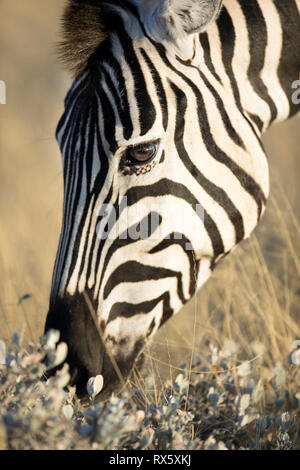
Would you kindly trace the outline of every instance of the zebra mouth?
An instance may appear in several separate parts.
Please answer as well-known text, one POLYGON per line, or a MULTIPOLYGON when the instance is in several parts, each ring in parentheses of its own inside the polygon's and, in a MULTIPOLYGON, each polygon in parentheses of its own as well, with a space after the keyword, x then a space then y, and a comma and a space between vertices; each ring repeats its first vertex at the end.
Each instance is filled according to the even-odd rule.
MULTIPOLYGON (((102 374, 104 379, 104 386, 98 398, 101 400, 108 398, 113 392, 116 393, 125 386, 127 380, 138 357, 139 358, 138 365, 142 364, 140 353, 144 344, 144 339, 141 338, 136 341, 135 346, 129 354, 123 354, 122 341, 114 346, 118 352, 113 356, 110 352, 108 346, 104 343, 103 336, 92 308, 91 302, 87 299, 87 294, 76 294, 73 296, 67 295, 63 298, 59 298, 51 305, 47 318, 45 329, 45 333, 51 329, 60 331, 60 340, 66 343, 68 347, 68 353, 64 363, 69 364, 70 382, 70 386, 76 386, 76 393, 79 399, 87 396, 87 383, 90 378, 102 374)), ((64 365, 62 364, 47 372, 46 377, 48 378, 55 375, 56 371, 64 365)))
MULTIPOLYGON (((104 383, 103 388, 96 398, 95 402, 108 400, 112 394, 117 394, 127 387, 129 378, 134 368, 139 369, 143 366, 144 360, 144 356, 142 353, 136 362, 136 356, 131 359, 116 360, 112 363, 110 357, 105 353, 104 360, 104 366, 101 374, 104 379, 104 383)), ((72 377, 73 383, 76 387, 76 394, 78 398, 84 402, 87 401, 88 396, 87 393, 87 376, 84 372, 83 374, 72 377)))
MULTIPOLYGON (((86 389, 86 384, 89 378, 102 373, 104 356, 105 350, 100 338, 89 308, 84 298, 80 293, 73 296, 66 295, 62 298, 58 298, 51 303, 45 327, 45 333, 51 329, 60 331, 60 340, 66 343, 68 347, 68 353, 65 362, 69 364, 71 378, 70 383, 77 386, 79 390, 86 389)), ((57 369, 53 369, 47 375, 53 375, 57 369)))

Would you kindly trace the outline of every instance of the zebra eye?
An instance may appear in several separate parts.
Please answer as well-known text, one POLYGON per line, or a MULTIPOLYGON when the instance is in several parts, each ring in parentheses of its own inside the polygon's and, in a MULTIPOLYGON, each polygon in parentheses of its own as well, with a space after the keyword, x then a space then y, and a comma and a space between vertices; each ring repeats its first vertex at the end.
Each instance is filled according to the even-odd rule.
POLYGON ((131 147, 127 150, 126 155, 128 163, 134 165, 141 165, 150 162, 155 156, 157 152, 158 148, 158 142, 149 142, 151 143, 147 143, 136 145, 138 146, 131 147))

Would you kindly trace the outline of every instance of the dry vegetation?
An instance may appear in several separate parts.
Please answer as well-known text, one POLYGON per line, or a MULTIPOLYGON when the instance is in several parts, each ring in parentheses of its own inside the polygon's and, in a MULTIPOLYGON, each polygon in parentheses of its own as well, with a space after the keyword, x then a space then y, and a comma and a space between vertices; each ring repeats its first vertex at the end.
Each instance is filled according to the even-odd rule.
POLYGON ((231 450, 239 449, 260 450, 291 450, 299 448, 300 366, 300 350, 295 349, 289 358, 289 362, 279 363, 271 369, 264 362, 264 346, 256 341, 251 344, 253 358, 249 361, 238 361, 238 345, 233 341, 227 341, 222 349, 211 344, 198 356, 194 356, 193 364, 183 364, 174 381, 167 381, 158 391, 150 371, 144 376, 135 374, 135 379, 118 397, 114 396, 104 403, 95 404, 96 390, 90 387, 90 405, 85 407, 76 399, 74 388, 66 388, 69 378, 67 364, 50 380, 46 382, 41 380, 46 369, 44 357, 48 367, 59 364, 65 357, 64 343, 57 343, 59 335, 50 330, 38 346, 31 344, 26 350, 21 347, 19 335, 14 334, 6 355, 4 343, 0 343, 0 449, 29 450, 55 449, 60 450, 80 449, 111 450, 231 450))
POLYGON ((62 199, 62 179, 59 153, 53 137, 69 81, 56 63, 54 46, 62 4, 61 0, 42 1, 38 0, 2 0, 0 7, 2 22, 0 30, 0 79, 7 83, 7 104, 0 106, 0 247, 0 313, 1 339, 5 340, 8 357, 0 369, 0 448, 26 449, 67 448, 159 448, 213 448, 300 449, 299 426, 299 367, 297 354, 291 355, 293 342, 300 338, 300 267, 299 142, 299 120, 295 119, 272 129, 265 140, 271 167, 272 193, 266 215, 252 238, 241 245, 220 266, 198 296, 161 330, 146 353, 145 377, 136 376, 122 397, 112 399, 109 403, 82 408, 74 396, 73 390, 65 391, 66 371, 49 386, 39 380, 44 370, 40 360, 50 352, 46 344, 38 345, 48 305, 51 275, 58 239, 62 199))

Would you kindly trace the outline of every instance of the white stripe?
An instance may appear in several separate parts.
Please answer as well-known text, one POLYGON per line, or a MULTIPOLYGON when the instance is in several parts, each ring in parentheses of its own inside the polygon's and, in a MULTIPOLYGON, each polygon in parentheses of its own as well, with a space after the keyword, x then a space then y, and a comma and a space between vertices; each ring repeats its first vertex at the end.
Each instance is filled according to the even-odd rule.
POLYGON ((282 29, 279 15, 277 10, 273 3, 274 2, 263 0, 257 0, 260 7, 263 13, 266 23, 268 40, 265 55, 265 60, 264 67, 261 74, 261 77, 268 89, 269 94, 275 103, 278 111, 278 116, 274 122, 278 122, 288 118, 290 111, 289 101, 281 86, 277 72, 280 61, 282 50, 282 29))
POLYGON ((231 17, 234 27, 234 31, 236 36, 232 66, 233 72, 239 87, 241 102, 243 109, 249 113, 258 115, 262 119, 264 123, 269 123, 271 116, 271 112, 269 106, 254 90, 248 77, 248 70, 251 58, 250 55, 250 48, 247 25, 247 22, 241 7, 237 0, 233 0, 230 2, 226 3, 226 7, 231 17))

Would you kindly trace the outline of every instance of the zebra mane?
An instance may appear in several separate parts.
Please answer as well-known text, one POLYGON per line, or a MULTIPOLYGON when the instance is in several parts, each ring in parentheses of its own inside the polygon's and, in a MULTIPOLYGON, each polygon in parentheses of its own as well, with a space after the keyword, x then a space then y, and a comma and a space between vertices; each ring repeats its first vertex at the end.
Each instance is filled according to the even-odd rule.
POLYGON ((85 68, 89 59, 106 38, 106 32, 101 18, 102 10, 101 5, 103 0, 69 0, 65 9, 62 20, 62 40, 58 45, 58 53, 61 60, 72 73, 74 76, 78 76, 85 68))

